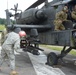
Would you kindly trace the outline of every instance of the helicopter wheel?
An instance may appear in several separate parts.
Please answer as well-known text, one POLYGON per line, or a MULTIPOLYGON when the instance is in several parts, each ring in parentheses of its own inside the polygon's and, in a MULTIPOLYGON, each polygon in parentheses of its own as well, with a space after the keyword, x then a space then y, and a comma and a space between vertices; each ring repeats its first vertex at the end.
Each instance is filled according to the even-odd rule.
POLYGON ((47 57, 47 64, 50 66, 57 65, 58 61, 57 55, 53 52, 50 52, 47 57))

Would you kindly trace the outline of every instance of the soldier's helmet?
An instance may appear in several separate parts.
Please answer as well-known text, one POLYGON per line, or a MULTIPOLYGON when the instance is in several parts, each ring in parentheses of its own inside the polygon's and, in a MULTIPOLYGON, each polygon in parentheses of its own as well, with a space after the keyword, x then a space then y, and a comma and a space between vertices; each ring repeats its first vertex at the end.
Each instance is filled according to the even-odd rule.
POLYGON ((20 31, 19 34, 20 37, 26 37, 26 32, 24 31, 20 31))

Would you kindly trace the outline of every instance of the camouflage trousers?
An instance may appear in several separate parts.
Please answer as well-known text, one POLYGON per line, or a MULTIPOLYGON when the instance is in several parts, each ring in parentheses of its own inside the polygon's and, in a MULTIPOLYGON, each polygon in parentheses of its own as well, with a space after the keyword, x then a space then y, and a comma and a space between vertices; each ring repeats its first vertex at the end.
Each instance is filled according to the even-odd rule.
POLYGON ((57 20, 54 20, 55 30, 65 30, 65 29, 64 25, 57 20))
POLYGON ((14 50, 11 50, 7 49, 9 50, 5 49, 2 48, 1 52, 0 63, 0 68, 2 65, 4 61, 5 63, 6 59, 9 60, 10 69, 13 70, 15 70, 15 59, 14 50))

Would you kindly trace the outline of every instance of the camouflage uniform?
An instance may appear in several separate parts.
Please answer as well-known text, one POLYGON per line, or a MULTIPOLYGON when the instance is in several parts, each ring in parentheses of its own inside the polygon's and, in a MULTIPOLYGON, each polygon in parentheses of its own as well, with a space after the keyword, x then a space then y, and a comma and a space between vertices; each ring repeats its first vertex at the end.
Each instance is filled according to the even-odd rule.
POLYGON ((71 12, 71 15, 74 20, 76 20, 76 11, 75 10, 71 12))
POLYGON ((71 13, 71 15, 73 23, 73 28, 76 29, 76 10, 73 10, 71 13))
POLYGON ((54 20, 55 30, 65 30, 65 28, 63 24, 62 23, 62 22, 67 20, 67 14, 63 11, 61 11, 56 14, 56 19, 54 20))
POLYGON ((5 60, 6 57, 8 57, 10 64, 11 71, 12 69, 14 72, 15 68, 15 58, 14 51, 15 49, 18 53, 18 49, 20 49, 20 38, 19 34, 18 34, 14 32, 11 32, 7 34, 7 37, 2 46, 1 56, 0 61, 0 68, 1 66, 5 60))
POLYGON ((6 27, 2 32, 1 35, 1 45, 2 45, 6 37, 7 31, 6 27))

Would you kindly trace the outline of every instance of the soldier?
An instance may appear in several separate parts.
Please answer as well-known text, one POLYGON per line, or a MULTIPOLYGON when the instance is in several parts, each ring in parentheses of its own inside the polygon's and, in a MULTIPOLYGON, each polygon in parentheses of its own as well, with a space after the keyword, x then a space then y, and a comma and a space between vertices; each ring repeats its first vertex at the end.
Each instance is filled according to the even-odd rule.
POLYGON ((75 20, 73 21, 76 21, 76 6, 75 4, 74 9, 71 13, 71 17, 75 20))
POLYGON ((17 75, 18 74, 15 70, 15 56, 14 51, 15 49, 18 53, 20 49, 20 37, 18 33, 20 33, 18 32, 22 30, 19 28, 15 28, 14 31, 9 32, 7 35, 6 39, 3 44, 2 47, 0 61, 0 68, 1 70, 1 65, 2 65, 6 58, 7 57, 8 57, 10 64, 11 71, 10 75, 17 75))
POLYGON ((54 20, 55 30, 65 30, 65 28, 63 24, 62 25, 63 21, 67 21, 67 17, 68 7, 67 6, 63 6, 65 7, 61 10, 63 11, 58 12, 56 15, 56 19, 54 20))
POLYGON ((1 36, 1 45, 3 44, 5 37, 6 39, 6 34, 8 33, 6 28, 2 31, 1 36))
POLYGON ((72 10, 71 15, 73 23, 73 28, 76 29, 76 6, 75 4, 73 11, 72 10))

